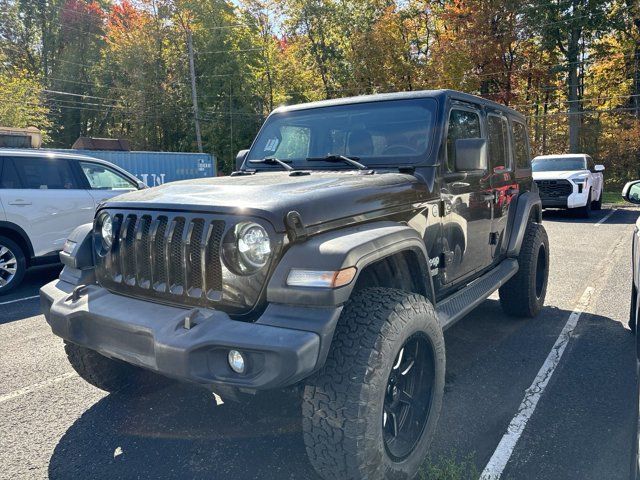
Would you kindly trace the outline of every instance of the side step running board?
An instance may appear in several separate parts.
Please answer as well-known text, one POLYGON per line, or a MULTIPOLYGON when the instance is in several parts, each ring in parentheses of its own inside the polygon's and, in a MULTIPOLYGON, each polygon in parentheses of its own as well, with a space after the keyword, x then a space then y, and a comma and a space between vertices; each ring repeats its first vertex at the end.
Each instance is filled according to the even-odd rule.
POLYGON ((462 289, 437 304, 436 310, 441 327, 445 330, 450 327, 490 296, 495 291, 517 273, 518 269, 518 264, 516 259, 506 259, 500 263, 497 267, 472 282, 462 289))

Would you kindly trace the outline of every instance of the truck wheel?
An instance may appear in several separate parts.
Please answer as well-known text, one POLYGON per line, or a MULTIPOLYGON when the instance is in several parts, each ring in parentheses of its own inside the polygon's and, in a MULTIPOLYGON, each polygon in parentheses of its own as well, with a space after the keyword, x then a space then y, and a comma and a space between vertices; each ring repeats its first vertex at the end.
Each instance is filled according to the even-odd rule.
POLYGON ((631 302, 629 320, 628 324, 630 329, 632 333, 636 333, 636 326, 637 304, 637 290, 636 286, 632 284, 631 302))
POLYGON ((499 289, 500 302, 505 313, 520 317, 533 317, 537 315, 544 305, 548 279, 549 253, 549 244, 547 234, 543 225, 530 221, 527 227, 518 259, 519 270, 510 280, 499 289))
POLYGON ((601 189, 601 191, 598 199, 593 201, 591 204, 591 208, 593 211, 597 211, 601 210, 602 204, 602 196, 603 194, 601 189))
POLYGON ((437 423, 443 396, 445 365, 445 349, 442 331, 431 303, 421 296, 387 288, 369 288, 354 294, 343 310, 326 363, 320 371, 308 380, 303 393, 303 429, 305 445, 311 464, 324 479, 381 479, 412 478, 424 460, 437 423))
POLYGON ((588 199, 585 205, 585 206, 576 209, 578 214, 583 218, 589 218, 591 214, 591 209, 592 205, 591 198, 591 189, 589 189, 588 199))
POLYGON ((124 390, 129 387, 150 387, 154 382, 161 385, 164 379, 159 376, 127 363, 106 357, 93 350, 65 341, 65 351, 71 365, 81 378, 96 387, 111 393, 124 390))
POLYGON ((25 274, 27 266, 25 256, 21 247, 12 240, 4 236, 0 236, 0 294, 6 293, 12 290, 20 284, 25 274))

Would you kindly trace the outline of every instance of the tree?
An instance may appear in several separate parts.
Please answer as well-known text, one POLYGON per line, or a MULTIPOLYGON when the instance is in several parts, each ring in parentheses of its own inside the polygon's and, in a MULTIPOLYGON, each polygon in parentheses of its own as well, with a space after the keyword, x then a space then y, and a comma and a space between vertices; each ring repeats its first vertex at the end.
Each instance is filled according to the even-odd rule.
POLYGON ((39 80, 33 77, 25 70, 9 69, 5 71, 0 70, 0 126, 19 128, 24 128, 33 126, 41 130, 45 141, 49 138, 47 132, 51 126, 51 122, 48 117, 49 111, 43 100, 43 87, 39 80))

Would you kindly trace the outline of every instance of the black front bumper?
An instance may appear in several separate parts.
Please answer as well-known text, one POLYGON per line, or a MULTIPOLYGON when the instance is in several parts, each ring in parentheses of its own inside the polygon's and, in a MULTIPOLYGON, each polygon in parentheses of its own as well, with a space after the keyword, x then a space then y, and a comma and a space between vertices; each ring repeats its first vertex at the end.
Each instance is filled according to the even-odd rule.
POLYGON ((226 313, 209 309, 190 310, 136 299, 114 294, 96 285, 89 286, 74 300, 72 294, 74 286, 60 279, 43 286, 40 292, 42 310, 54 334, 66 340, 99 352, 106 356, 119 359, 173 378, 211 385, 216 384, 258 390, 277 388, 293 384, 309 375, 323 365, 342 308, 306 308, 271 304, 255 323, 232 320, 226 313), (242 352, 246 360, 246 371, 243 375, 233 372, 227 363, 227 354, 231 348, 242 352), (185 328, 185 317, 192 315, 192 328, 185 328))
POLYGON ((543 208, 568 208, 568 196, 552 196, 546 197, 541 195, 540 197, 543 208))

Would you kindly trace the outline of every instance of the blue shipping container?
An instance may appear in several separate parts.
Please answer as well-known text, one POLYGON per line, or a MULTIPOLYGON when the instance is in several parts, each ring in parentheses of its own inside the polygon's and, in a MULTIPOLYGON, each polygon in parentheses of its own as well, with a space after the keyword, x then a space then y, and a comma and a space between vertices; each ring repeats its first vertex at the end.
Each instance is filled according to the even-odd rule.
POLYGON ((148 186, 156 186, 168 182, 195 178, 212 177, 216 175, 216 158, 209 154, 173 152, 118 151, 85 150, 63 149, 42 149, 45 150, 86 155, 108 161, 128 171, 148 186))

